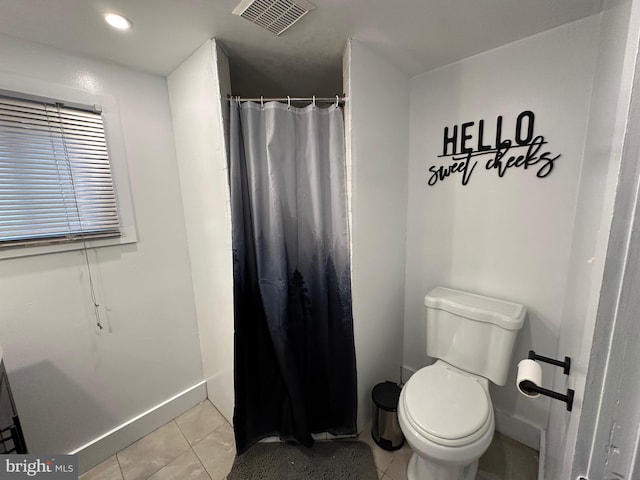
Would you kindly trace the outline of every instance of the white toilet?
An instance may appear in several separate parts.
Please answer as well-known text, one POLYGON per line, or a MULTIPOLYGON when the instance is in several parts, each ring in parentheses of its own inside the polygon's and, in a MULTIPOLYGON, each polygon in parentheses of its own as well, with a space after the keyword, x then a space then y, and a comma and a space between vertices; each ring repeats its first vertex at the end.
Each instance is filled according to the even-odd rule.
POLYGON ((438 359, 433 365, 421 369, 411 376, 402 389, 398 407, 398 420, 406 440, 414 452, 409 463, 407 475, 409 480, 475 480, 478 460, 490 445, 494 433, 495 421, 489 390, 489 380, 498 385, 505 385, 517 332, 523 325, 526 309, 522 305, 437 286, 425 298, 427 325, 427 339, 426 352, 430 357, 438 359))

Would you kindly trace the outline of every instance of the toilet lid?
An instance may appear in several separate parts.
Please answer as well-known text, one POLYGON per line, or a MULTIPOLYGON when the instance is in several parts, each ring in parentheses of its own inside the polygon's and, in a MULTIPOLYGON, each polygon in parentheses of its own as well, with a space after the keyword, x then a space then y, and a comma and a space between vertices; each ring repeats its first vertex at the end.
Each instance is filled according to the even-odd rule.
POLYGON ((460 439, 470 436, 484 426, 488 419, 491 406, 487 394, 480 384, 473 378, 441 366, 431 366, 417 371, 410 379, 405 386, 404 399, 407 415, 414 427, 440 439, 451 440, 460 439))

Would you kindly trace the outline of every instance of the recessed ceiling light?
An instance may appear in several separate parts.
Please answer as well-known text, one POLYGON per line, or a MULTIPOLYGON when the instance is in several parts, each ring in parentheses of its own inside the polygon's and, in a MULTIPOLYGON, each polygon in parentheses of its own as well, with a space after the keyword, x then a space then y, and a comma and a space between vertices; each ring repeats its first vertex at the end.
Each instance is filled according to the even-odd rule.
POLYGON ((129 20, 122 16, 118 14, 112 13, 105 13, 104 16, 106 22, 113 27, 120 30, 129 30, 133 24, 129 20))

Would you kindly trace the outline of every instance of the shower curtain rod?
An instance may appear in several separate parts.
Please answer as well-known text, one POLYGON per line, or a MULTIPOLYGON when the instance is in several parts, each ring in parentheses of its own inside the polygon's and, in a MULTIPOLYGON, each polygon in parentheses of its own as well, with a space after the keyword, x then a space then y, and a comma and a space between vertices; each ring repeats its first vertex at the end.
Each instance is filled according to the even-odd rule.
POLYGON ((339 104, 344 103, 346 99, 346 95, 337 95, 334 97, 314 97, 316 96, 308 97, 243 97, 229 95, 228 100, 246 101, 263 102, 268 101, 293 102, 321 102, 325 103, 329 102, 334 103, 334 102, 339 104))

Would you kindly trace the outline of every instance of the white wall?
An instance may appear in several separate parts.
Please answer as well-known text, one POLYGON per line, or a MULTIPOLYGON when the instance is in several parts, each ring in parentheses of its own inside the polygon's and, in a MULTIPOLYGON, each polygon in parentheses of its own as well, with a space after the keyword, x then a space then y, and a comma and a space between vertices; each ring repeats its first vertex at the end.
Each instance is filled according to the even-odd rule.
MULTIPOLYGON (((60 92, 111 96, 117 102, 139 240, 133 244, 101 248, 89 254, 99 301, 105 308, 104 330, 98 331, 92 311, 84 255, 78 251, 0 260, 0 342, 30 452, 66 452, 76 449, 202 381, 202 369, 178 173, 165 79, 74 55, 4 36, 0 37, 0 79, 21 79, 25 90, 30 84, 60 92)), ((199 398, 191 398, 191 404, 169 409, 136 431, 124 429, 112 444, 93 452, 90 460, 80 455, 81 468, 110 455, 194 404, 199 398)), ((125 167, 121 157, 114 160, 114 170, 125 167)), ((198 395, 204 399, 204 386, 198 395)))
POLYGON ((234 318, 233 313, 233 272, 227 158, 224 126, 228 120, 228 104, 226 98, 230 91, 228 58, 214 40, 209 40, 168 77, 168 82, 187 229, 203 364, 209 397, 227 419, 232 421, 234 401, 233 369, 234 318))
POLYGON ((346 119, 348 161, 351 162, 352 254, 352 285, 354 328, 358 381, 358 427, 360 431, 371 418, 371 390, 377 383, 387 380, 399 381, 402 352, 402 328, 404 293, 405 235, 406 227, 409 88, 408 78, 380 57, 365 43, 353 39, 348 42, 344 56, 345 88, 348 97, 346 119))
MULTIPOLYGON (((632 15, 632 0, 606 1, 601 18, 601 31, 598 48, 598 59, 592 95, 573 242, 566 296, 558 345, 558 356, 569 355, 573 361, 573 370, 569 378, 557 372, 554 387, 560 392, 572 387, 576 392, 573 412, 568 413, 561 404, 552 404, 547 431, 546 479, 572 478, 586 472, 591 438, 585 433, 578 437, 578 427, 582 416, 587 420, 596 418, 598 398, 585 399, 583 396, 591 354, 591 348, 602 285, 604 265, 612 219, 613 207, 629 105, 638 41, 639 24, 637 11, 632 15), (579 471, 571 473, 574 454, 579 471), (590 400, 591 407, 585 405, 585 400, 590 400)), ((608 345, 593 352, 593 358, 596 368, 604 368, 608 345)), ((638 9, 638 1, 633 8, 638 9)))
MULTIPOLYGON (((413 78, 411 84, 409 187, 404 345, 404 364, 412 370, 426 365, 424 296, 433 286, 444 285, 522 303, 528 308, 528 319, 519 334, 509 378, 504 388, 492 386, 492 396, 496 410, 497 429, 537 449, 539 432, 546 427, 549 399, 528 399, 518 395, 514 385, 516 364, 532 348, 542 355, 555 356, 562 318, 589 104, 597 47, 598 17, 592 17, 536 35, 413 78), (490 155, 474 157, 478 164, 465 187, 458 173, 432 186, 427 186, 430 165, 449 165, 450 159, 437 158, 443 153, 443 128, 473 121, 471 146, 476 144, 478 120, 484 119, 485 143, 494 143, 497 116, 503 115, 503 136, 513 140, 516 116, 525 109, 535 113, 534 135, 543 135, 548 143, 543 150, 560 155, 550 176, 536 178, 537 166, 529 169, 511 168, 502 179, 484 167, 490 155)), ((543 377, 546 386, 551 387, 553 367, 544 366, 543 377)))

